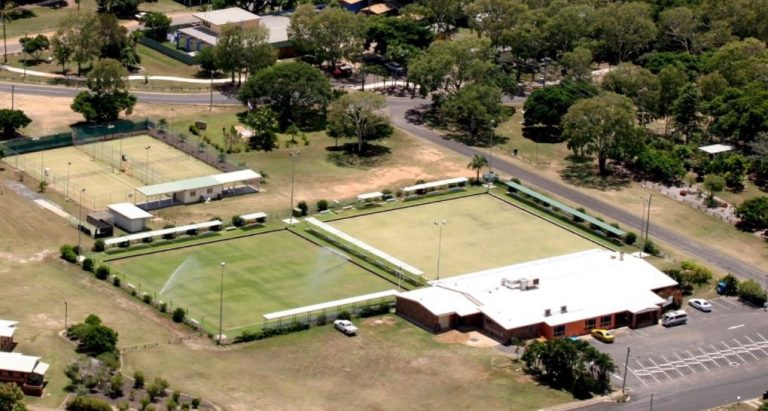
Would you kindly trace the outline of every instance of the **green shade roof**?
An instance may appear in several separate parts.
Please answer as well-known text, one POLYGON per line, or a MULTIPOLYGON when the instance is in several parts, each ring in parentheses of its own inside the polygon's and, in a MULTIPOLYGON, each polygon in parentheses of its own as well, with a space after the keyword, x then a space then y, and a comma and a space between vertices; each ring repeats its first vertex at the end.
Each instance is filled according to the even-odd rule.
POLYGON ((626 232, 599 220, 594 217, 575 209, 549 197, 519 184, 510 181, 505 183, 508 187, 521 192, 535 199, 548 203, 552 207, 558 209, 575 217, 578 217, 600 228, 600 229, 620 237, 626 236, 626 232))
POLYGON ((260 175, 252 170, 247 169, 233 172, 187 179, 147 186, 138 187, 136 190, 146 196, 169 194, 182 191, 193 190, 226 184, 261 179, 260 175))

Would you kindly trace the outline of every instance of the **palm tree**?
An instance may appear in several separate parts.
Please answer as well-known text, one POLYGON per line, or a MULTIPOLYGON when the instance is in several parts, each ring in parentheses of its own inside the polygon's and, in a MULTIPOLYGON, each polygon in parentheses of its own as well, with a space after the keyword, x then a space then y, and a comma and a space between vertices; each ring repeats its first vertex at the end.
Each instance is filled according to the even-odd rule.
POLYGON ((484 167, 488 165, 488 161, 486 157, 482 155, 475 154, 472 158, 470 163, 466 167, 476 171, 476 181, 479 182, 479 176, 480 170, 484 167))

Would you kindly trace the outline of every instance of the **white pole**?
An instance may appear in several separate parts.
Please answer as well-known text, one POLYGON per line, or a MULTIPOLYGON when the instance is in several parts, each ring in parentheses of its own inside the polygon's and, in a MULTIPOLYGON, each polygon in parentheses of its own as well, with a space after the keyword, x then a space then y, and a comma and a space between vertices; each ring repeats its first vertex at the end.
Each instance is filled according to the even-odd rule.
POLYGON ((438 249, 437 260, 436 279, 439 280, 440 278, 440 266, 441 258, 442 238, 443 226, 448 222, 444 220, 436 221, 434 224, 438 226, 439 228, 438 249))

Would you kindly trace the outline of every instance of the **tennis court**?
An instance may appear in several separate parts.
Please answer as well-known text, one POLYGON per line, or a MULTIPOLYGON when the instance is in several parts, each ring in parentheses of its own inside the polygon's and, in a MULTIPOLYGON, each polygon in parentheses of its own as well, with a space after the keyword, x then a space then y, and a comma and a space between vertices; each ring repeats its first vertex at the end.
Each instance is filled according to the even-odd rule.
POLYGON ((56 191, 77 202, 82 198, 83 207, 93 210, 104 209, 106 205, 121 202, 133 202, 136 187, 163 182, 221 173, 217 169, 179 151, 170 146, 147 135, 139 136, 30 153, 6 158, 5 161, 21 170, 34 178, 48 183, 47 189, 56 191))
POLYGON ((507 203, 487 195, 480 195, 422 205, 331 222, 331 225, 423 271, 428 279, 435 279, 437 272, 438 248, 440 248, 440 277, 446 277, 599 247, 595 243, 507 203))

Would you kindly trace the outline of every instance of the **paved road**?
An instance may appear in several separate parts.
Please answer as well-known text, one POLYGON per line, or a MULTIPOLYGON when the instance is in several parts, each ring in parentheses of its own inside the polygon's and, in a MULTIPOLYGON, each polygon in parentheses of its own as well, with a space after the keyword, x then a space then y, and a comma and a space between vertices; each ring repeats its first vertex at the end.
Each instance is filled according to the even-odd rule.
MULTIPOLYGON (((210 93, 187 93, 176 94, 144 92, 131 92, 136 95, 139 102, 145 103, 168 104, 197 105, 208 105, 210 101, 210 93)), ((39 85, 15 84, 15 93, 20 94, 42 96, 69 97, 73 97, 83 89, 76 88, 39 85)), ((240 105, 234 96, 226 95, 214 90, 213 99, 214 105, 240 105)), ((12 84, 0 82, 0 92, 6 92, 10 93, 12 84)))
POLYGON ((631 348, 626 385, 630 388, 632 400, 626 404, 601 404, 586 408, 590 410, 621 411, 650 409, 650 396, 654 394, 653 405, 655 409, 681 411, 706 409, 735 401, 740 397, 745 400, 761 396, 763 391, 768 390, 768 312, 746 306, 733 297, 723 297, 712 301, 713 309, 712 313, 703 313, 688 307, 689 319, 688 324, 669 328, 654 326, 637 330, 621 329, 616 331, 617 336, 615 344, 606 344, 584 337, 598 349, 612 356, 618 369, 612 377, 613 386, 619 388, 622 382, 627 347, 631 348))
MULTIPOLYGON (((626 227, 631 227, 639 231, 642 224, 642 218, 563 184, 546 178, 503 159, 493 158, 493 168, 505 174, 519 178, 525 183, 562 197, 572 204, 583 206, 618 222, 626 227)), ((678 249, 699 259, 705 261, 726 271, 735 273, 740 276, 757 280, 762 284, 768 277, 768 271, 744 263, 737 259, 721 253, 695 240, 682 236, 662 227, 651 225, 649 233, 654 238, 672 244, 678 249)), ((387 97, 387 103, 394 125, 416 136, 471 158, 473 154, 483 154, 483 152, 455 141, 443 138, 440 134, 428 128, 410 122, 406 117, 408 110, 423 104, 428 104, 429 100, 404 97, 387 97)))

